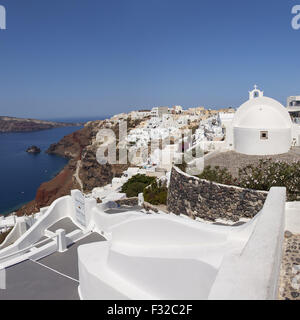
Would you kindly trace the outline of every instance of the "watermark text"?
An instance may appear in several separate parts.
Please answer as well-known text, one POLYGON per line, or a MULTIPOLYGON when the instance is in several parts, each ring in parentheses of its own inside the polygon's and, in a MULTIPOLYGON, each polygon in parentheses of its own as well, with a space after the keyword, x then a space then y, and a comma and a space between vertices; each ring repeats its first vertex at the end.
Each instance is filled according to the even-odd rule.
POLYGON ((127 132, 127 122, 120 120, 119 123, 118 133, 110 128, 103 128, 99 130, 96 136, 96 143, 97 147, 96 154, 96 159, 100 165, 111 164, 109 165, 122 164, 141 165, 152 164, 159 165, 163 167, 181 164, 189 164, 189 170, 195 171, 195 175, 201 173, 204 165, 204 151, 207 149, 206 142, 198 142, 196 145, 193 141, 193 133, 191 129, 178 130, 178 132, 174 132, 175 135, 164 136, 156 135, 148 140, 144 145, 137 145, 138 137, 135 141, 129 142, 127 132))
POLYGON ((294 16, 291 23, 292 24, 292 28, 295 30, 299 30, 300 28, 300 5, 294 5, 292 9, 292 13, 294 16))
POLYGON ((6 10, 4 6, 2 5, 0 5, 0 30, 5 30, 6 28, 6 10))

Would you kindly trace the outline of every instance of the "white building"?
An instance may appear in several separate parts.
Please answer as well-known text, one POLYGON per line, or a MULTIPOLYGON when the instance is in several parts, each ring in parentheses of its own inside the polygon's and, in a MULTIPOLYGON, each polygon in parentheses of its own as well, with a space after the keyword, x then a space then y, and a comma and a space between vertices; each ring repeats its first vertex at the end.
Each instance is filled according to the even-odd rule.
POLYGON ((287 107, 290 108, 295 107, 299 107, 300 109, 300 95, 298 96, 291 96, 287 98, 287 107))
POLYGON ((128 114, 130 115, 132 119, 142 119, 146 117, 151 116, 151 111, 145 110, 141 110, 137 111, 133 111, 128 114))
POLYGON ((291 96, 287 98, 287 109, 290 114, 291 117, 293 122, 297 124, 300 124, 300 96, 291 96))
POLYGON ((239 107, 234 116, 231 126, 228 126, 226 139, 228 146, 234 148, 235 151, 239 153, 251 155, 271 155, 280 154, 288 152, 292 144, 292 122, 289 114, 286 108, 276 100, 263 96, 263 92, 259 90, 255 85, 255 89, 249 93, 249 100, 239 107))
POLYGON ((173 111, 177 114, 181 114, 183 110, 182 106, 176 106, 178 105, 172 107, 172 111, 173 111))
POLYGON ((223 112, 219 112, 218 115, 218 121, 221 126, 225 128, 228 123, 230 124, 233 120, 235 113, 231 112, 229 114, 229 112, 227 113, 223 112))
POLYGON ((162 117, 163 114, 165 114, 169 113, 169 108, 167 107, 161 106, 163 107, 156 107, 152 108, 151 113, 151 117, 162 117))

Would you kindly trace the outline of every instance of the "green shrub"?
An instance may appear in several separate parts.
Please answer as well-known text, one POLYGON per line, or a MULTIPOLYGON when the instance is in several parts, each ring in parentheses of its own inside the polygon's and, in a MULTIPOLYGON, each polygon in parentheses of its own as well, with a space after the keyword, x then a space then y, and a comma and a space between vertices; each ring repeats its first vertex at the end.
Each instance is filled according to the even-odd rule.
POLYGON ((181 171, 186 172, 187 164, 184 159, 182 162, 183 163, 179 163, 175 165, 181 170, 181 171))
POLYGON ((208 167, 205 167, 203 172, 199 175, 197 176, 201 179, 203 179, 216 182, 222 184, 230 184, 228 185, 234 184, 234 180, 231 174, 226 167, 221 169, 217 166, 213 168, 210 166, 206 166, 208 167))
POLYGON ((144 200, 149 203, 154 205, 165 204, 167 203, 167 197, 168 191, 167 187, 160 182, 154 181, 149 187, 145 188, 143 193, 144 197, 144 200))
POLYGON ((143 192, 144 188, 146 187, 155 181, 155 177, 149 177, 145 175, 137 174, 128 180, 122 187, 122 191, 124 194, 125 192, 127 197, 134 197, 138 196, 138 194, 143 192))
POLYGON ((232 185, 255 190, 268 191, 275 186, 286 187, 287 191, 287 201, 300 200, 300 161, 292 163, 288 163, 280 161, 273 161, 270 159, 265 160, 260 160, 258 164, 248 165, 240 169, 239 168, 238 178, 233 178, 230 172, 225 168, 221 169, 218 167, 213 168, 210 166, 205 167, 204 172, 197 177, 223 184, 232 185))
POLYGON ((249 165, 239 170, 239 178, 238 185, 242 187, 247 188, 258 190, 262 190, 269 191, 270 188, 276 186, 286 187, 287 191, 287 197, 288 201, 292 201, 296 200, 300 198, 300 162, 288 163, 280 161, 272 161, 269 159, 267 160, 260 160, 257 165, 249 165))

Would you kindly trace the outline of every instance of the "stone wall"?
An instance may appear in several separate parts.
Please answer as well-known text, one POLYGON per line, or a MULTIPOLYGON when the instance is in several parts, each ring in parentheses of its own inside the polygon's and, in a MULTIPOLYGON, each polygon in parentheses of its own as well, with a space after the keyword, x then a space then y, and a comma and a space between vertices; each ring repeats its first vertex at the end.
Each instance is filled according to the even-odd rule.
MULTIPOLYGON (((138 204, 138 197, 132 197, 130 198, 126 198, 114 201, 119 205, 122 206, 127 206, 131 207, 139 205, 138 204)), ((146 210, 146 213, 151 214, 150 210, 156 213, 158 213, 158 208, 151 204, 145 201, 142 206, 142 208, 146 210)))
POLYGON ((143 204, 143 208, 149 213, 150 210, 156 213, 158 213, 159 210, 153 205, 147 202, 144 202, 143 204))
POLYGON ((262 208, 268 192, 247 189, 219 184, 191 176, 183 172, 177 167, 172 168, 170 183, 169 187, 167 204, 169 212, 176 214, 184 214, 194 218, 198 217, 210 221, 214 221, 218 219, 237 221, 241 218, 253 218, 262 208))
POLYGON ((118 200, 114 201, 121 206, 134 206, 138 205, 138 197, 132 197, 130 198, 126 198, 118 200))

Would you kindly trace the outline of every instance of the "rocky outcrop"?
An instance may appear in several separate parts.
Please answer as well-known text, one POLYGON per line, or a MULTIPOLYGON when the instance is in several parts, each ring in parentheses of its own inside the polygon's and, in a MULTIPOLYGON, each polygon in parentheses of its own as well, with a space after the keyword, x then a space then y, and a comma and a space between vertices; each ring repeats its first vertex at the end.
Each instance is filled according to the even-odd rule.
POLYGON ((24 206, 16 213, 19 215, 26 214, 39 211, 40 208, 50 205, 55 200, 60 197, 70 194, 70 190, 75 189, 80 189, 78 182, 74 176, 77 166, 77 161, 81 159, 82 150, 90 144, 95 136, 100 122, 96 121, 85 126, 85 127, 66 136, 56 144, 52 144, 46 152, 50 154, 53 154, 68 158, 70 159, 68 163, 58 175, 57 175, 51 180, 42 184, 38 189, 36 195, 35 200, 24 206))
POLYGON ((81 158, 82 152, 84 148, 91 144, 92 144, 93 140, 96 136, 97 132, 101 127, 102 121, 94 121, 86 124, 83 128, 72 133, 64 137, 57 143, 52 144, 45 153, 53 154, 71 159, 78 160, 81 158))
MULTIPOLYGON (((108 127, 114 131, 117 138, 117 144, 118 142, 118 124, 111 126, 109 121, 102 120, 104 121, 93 121, 88 123, 84 128, 73 133, 65 137, 59 142, 50 146, 46 153, 63 156, 77 161, 80 160, 80 166, 78 176, 82 183, 84 192, 89 192, 95 187, 100 187, 110 183, 113 178, 121 175, 123 171, 127 169, 129 165, 127 164, 123 165, 115 164, 99 164, 96 158, 96 154, 99 143, 96 142, 96 136, 99 130, 108 127)), ((132 125, 129 121, 129 126, 133 126, 132 125)))
POLYGON ((130 198, 126 198, 114 201, 119 205, 122 206, 127 206, 131 207, 139 205, 138 204, 138 197, 132 197, 130 198))
POLYGON ((41 152, 41 149, 36 146, 31 146, 29 147, 28 147, 26 151, 27 153, 31 153, 36 154, 41 152))
POLYGON ((92 147, 86 150, 83 155, 81 161, 81 168, 79 172, 79 178, 81 179, 83 186, 83 192, 90 192, 94 188, 103 186, 111 182, 114 177, 120 177, 122 174, 129 166, 128 164, 120 165, 122 164, 99 164, 96 158, 96 148, 92 147))
MULTIPOLYGON (((123 164, 101 164, 97 161, 96 156, 97 150, 100 144, 93 138, 93 142, 83 149, 81 155, 81 164, 79 172, 79 177, 82 183, 84 192, 90 192, 94 188, 103 186, 111 182, 114 177, 119 177, 122 175, 123 171, 127 170, 130 165, 129 163, 123 164)), ((113 125, 108 121, 103 121, 97 124, 97 128, 92 132, 95 132, 91 135, 95 138, 97 133, 98 133, 99 129, 109 128, 113 131, 116 137, 116 142, 117 148, 119 141, 119 123, 113 125)), ((132 120, 129 118, 127 122, 127 130, 129 131, 139 125, 142 120, 132 120)), ((117 150, 117 161, 118 159, 118 148, 117 150)), ((90 125, 94 125, 93 121, 90 125)))
POLYGON ((63 138, 57 143, 50 146, 46 152, 50 154, 54 154, 60 156, 70 159, 67 165, 62 169, 60 173, 51 180, 42 184, 38 189, 34 200, 25 205, 17 211, 17 215, 26 215, 38 212, 40 208, 50 205, 53 201, 62 196, 70 194, 70 190, 75 189, 81 189, 73 174, 76 172, 77 162, 81 157, 82 150, 92 142, 98 123, 96 120, 93 124, 87 125, 83 128, 68 135, 63 138))
POLYGON ((39 208, 50 205, 53 201, 60 197, 70 194, 70 190, 75 189, 81 189, 74 177, 74 171, 76 167, 76 161, 70 160, 69 162, 60 173, 51 180, 42 184, 37 191, 35 200, 38 207, 39 208))
POLYGON ((67 123, 59 122, 47 121, 32 119, 26 119, 10 117, 2 117, 4 116, 0 117, 0 132, 4 133, 5 132, 27 132, 43 130, 61 127, 74 126, 79 126, 83 124, 78 123, 67 123))
POLYGON ((214 221, 217 219, 221 219, 233 221, 237 221, 241 218, 253 218, 262 208, 268 193, 266 192, 240 188, 238 187, 219 184, 188 175, 176 167, 173 167, 169 186, 167 203, 169 211, 175 214, 184 214, 189 216, 193 219, 197 217, 210 221, 214 221))
MULTIPOLYGON (((124 170, 128 168, 130 164, 99 164, 96 158, 96 152, 99 144, 96 140, 96 136, 99 130, 105 128, 110 128, 114 131, 118 141, 119 135, 118 124, 114 124, 107 120, 90 121, 81 129, 66 136, 57 143, 50 146, 46 153, 62 156, 70 159, 69 162, 59 174, 50 181, 42 184, 37 191, 35 200, 22 207, 17 213, 18 215, 29 214, 39 211, 40 208, 50 205, 53 201, 62 196, 70 194, 71 189, 81 189, 85 192, 90 192, 93 188, 103 186, 111 182, 113 178, 121 176, 124 170)), ((136 120, 132 121, 128 119, 128 130, 130 130, 140 123, 136 120)))

